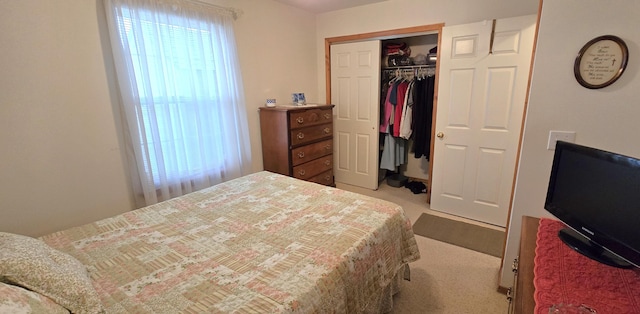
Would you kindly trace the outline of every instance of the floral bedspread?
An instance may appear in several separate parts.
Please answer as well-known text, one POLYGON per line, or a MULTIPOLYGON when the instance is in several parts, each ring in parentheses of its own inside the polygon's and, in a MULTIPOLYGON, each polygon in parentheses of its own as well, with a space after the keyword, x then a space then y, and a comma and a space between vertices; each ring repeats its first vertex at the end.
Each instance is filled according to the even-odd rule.
POLYGON ((44 236, 43 240, 51 246, 74 256, 86 265, 94 285, 108 313, 229 313, 358 313, 378 302, 383 291, 406 263, 419 259, 419 253, 409 220, 400 206, 377 199, 268 172, 259 172, 171 200, 82 226, 44 236))

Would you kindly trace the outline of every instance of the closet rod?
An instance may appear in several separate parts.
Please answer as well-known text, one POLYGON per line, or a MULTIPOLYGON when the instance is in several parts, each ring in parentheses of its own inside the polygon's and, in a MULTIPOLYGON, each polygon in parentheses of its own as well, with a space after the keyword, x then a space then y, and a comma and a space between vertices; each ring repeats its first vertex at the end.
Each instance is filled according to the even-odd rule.
POLYGON ((396 66, 392 67, 382 68, 382 70, 389 70, 407 69, 426 68, 434 68, 437 66, 434 64, 428 64, 426 65, 419 65, 401 66, 396 66))

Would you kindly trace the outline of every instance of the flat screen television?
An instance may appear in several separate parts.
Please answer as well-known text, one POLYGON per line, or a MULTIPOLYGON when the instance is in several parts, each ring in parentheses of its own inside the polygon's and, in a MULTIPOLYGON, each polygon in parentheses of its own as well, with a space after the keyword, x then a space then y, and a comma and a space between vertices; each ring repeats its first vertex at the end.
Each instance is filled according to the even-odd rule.
POLYGON ((607 265, 624 268, 639 267, 640 263, 640 160, 632 157, 567 142, 557 141, 544 208, 570 228, 561 229, 559 236, 565 244, 584 255, 607 265))

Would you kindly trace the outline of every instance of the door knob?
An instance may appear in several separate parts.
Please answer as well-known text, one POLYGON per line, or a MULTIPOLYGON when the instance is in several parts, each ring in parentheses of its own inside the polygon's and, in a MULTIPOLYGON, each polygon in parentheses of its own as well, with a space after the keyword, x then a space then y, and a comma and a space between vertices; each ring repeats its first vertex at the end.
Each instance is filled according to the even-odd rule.
POLYGON ((436 136, 441 139, 444 138, 444 133, 442 132, 438 132, 436 136))

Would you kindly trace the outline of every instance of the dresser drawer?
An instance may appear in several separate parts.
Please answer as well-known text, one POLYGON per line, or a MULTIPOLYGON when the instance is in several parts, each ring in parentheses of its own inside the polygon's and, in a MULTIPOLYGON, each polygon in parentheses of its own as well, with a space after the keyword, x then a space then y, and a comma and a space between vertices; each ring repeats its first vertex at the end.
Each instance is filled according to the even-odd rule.
POLYGON ((296 178, 306 180, 326 171, 332 170, 333 159, 333 155, 331 154, 300 165, 293 167, 293 176, 296 178))
POLYGON ((327 140, 320 142, 300 147, 292 150, 291 155, 292 165, 296 166, 301 164, 318 158, 332 153, 333 145, 333 140, 327 140))
POLYGON ((309 182, 312 182, 330 186, 334 186, 334 182, 333 179, 334 179, 332 170, 330 170, 325 172, 308 179, 309 182))
POLYGON ((291 143, 292 147, 312 142, 323 138, 332 137, 333 125, 331 124, 327 124, 319 125, 292 130, 290 132, 291 143))
POLYGON ((304 111, 294 112, 290 112, 290 128, 295 129, 310 126, 332 122, 332 109, 331 108, 327 109, 309 109, 304 111))

